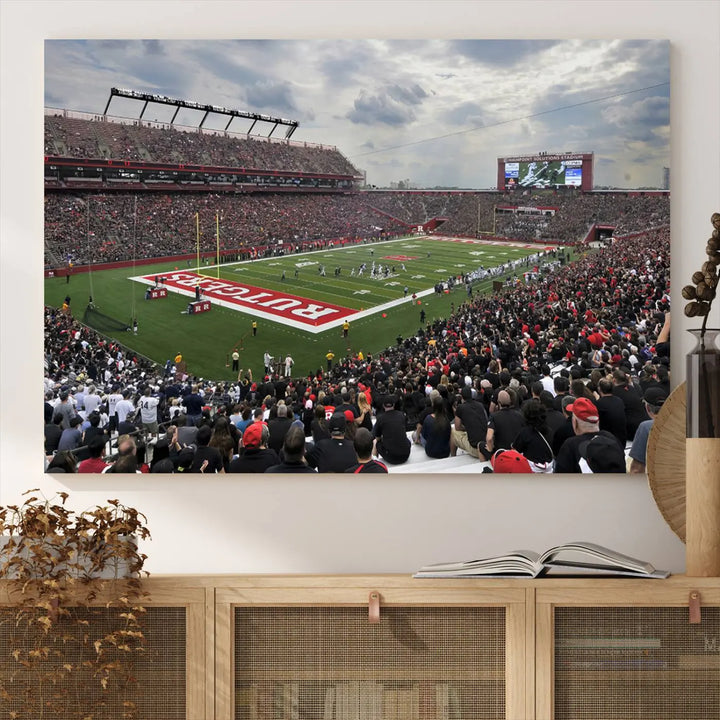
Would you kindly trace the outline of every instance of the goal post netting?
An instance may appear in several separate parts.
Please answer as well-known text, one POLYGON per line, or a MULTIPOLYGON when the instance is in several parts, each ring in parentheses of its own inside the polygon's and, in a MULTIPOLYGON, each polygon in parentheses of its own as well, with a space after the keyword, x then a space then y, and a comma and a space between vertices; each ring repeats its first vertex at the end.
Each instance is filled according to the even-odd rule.
POLYGON ((124 322, 100 312, 92 305, 88 305, 85 310, 83 317, 83 323, 88 326, 104 334, 112 332, 124 332, 130 330, 131 326, 124 322))

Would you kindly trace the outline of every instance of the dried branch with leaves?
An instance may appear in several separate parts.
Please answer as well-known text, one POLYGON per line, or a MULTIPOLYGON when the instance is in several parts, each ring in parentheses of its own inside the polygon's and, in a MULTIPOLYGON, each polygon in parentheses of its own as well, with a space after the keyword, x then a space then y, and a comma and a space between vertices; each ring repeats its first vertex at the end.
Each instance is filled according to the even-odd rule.
POLYGON ((68 495, 63 492, 51 500, 39 497, 33 489, 23 504, 0 507, 0 706, 1 716, 16 720, 38 720, 61 717, 65 720, 134 720, 138 719, 134 663, 146 644, 142 626, 146 595, 141 586, 145 555, 138 552, 137 541, 150 538, 145 516, 113 499, 107 505, 76 513, 65 506, 68 495))

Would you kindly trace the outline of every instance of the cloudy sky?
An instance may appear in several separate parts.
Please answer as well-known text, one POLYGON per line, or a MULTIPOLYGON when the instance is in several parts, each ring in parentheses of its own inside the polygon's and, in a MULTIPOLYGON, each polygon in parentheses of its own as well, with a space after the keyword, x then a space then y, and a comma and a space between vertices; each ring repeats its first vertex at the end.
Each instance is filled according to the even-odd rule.
MULTIPOLYGON (((292 139, 336 145, 378 187, 406 178, 421 187, 448 186, 487 188, 496 185, 497 157, 538 152, 595 151, 595 186, 660 187, 663 166, 669 166, 669 45, 668 41, 508 40, 237 40, 48 40, 45 45, 45 106, 102 113, 113 86, 297 120, 300 124, 292 139)), ((109 114, 137 117, 141 108, 140 102, 114 98, 109 114)), ((169 121, 173 109, 153 106, 144 113, 147 120, 169 121)), ((179 115, 175 122, 197 125, 203 113, 192 111, 179 115)), ((234 119, 231 129, 244 132, 250 125, 234 119)), ((227 120, 219 119, 207 127, 224 127, 227 120)))

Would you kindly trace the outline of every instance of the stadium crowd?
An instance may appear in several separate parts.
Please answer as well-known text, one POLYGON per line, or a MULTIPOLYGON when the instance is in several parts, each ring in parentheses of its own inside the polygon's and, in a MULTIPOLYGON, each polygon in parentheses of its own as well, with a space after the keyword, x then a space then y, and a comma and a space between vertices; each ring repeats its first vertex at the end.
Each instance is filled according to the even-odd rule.
POLYGON ((629 443, 633 471, 642 471, 647 429, 669 391, 669 229, 661 228, 623 239, 565 266, 557 266, 526 284, 519 282, 496 295, 467 299, 449 318, 428 323, 375 356, 341 358, 305 377, 244 376, 235 383, 217 383, 185 375, 181 356, 161 367, 137 357, 73 320, 69 313, 45 309, 45 454, 49 472, 265 472, 385 472, 389 466, 407 462, 413 442, 424 447, 427 458, 444 458, 463 451, 502 470, 514 459, 536 472, 625 472, 625 446, 629 443), (498 462, 497 451, 504 450, 505 462, 498 462))
MULTIPOLYGON (((408 232, 413 221, 416 225, 435 217, 448 217, 438 231, 444 234, 477 236, 479 214, 487 214, 490 224, 495 204, 513 207, 527 203, 548 203, 547 197, 512 197, 495 193, 425 193, 417 194, 372 192, 348 194, 259 193, 255 194, 183 193, 94 193, 48 192, 45 199, 46 266, 53 266, 52 257, 65 261, 69 256, 76 265, 195 253, 196 247, 195 213, 199 213, 201 251, 215 250, 215 216, 220 217, 221 248, 240 254, 248 247, 280 248, 279 243, 308 247, 306 243, 336 239, 378 239, 408 232)), ((556 215, 542 218, 545 225, 521 224, 528 216, 509 214, 498 215, 496 235, 531 241, 554 240, 569 244, 583 239, 593 223, 617 226, 616 235, 669 224, 669 199, 663 195, 631 197, 623 193, 558 195, 556 215)))
POLYGON ((258 194, 252 195, 180 193, 146 194, 114 193, 101 195, 66 193, 47 193, 45 201, 45 224, 46 246, 55 257, 72 259, 75 264, 107 262, 195 253, 196 249, 196 227, 195 212, 199 214, 200 250, 214 251, 216 247, 216 214, 219 218, 221 247, 238 253, 247 248, 278 247, 279 243, 304 246, 313 241, 345 238, 368 239, 385 237, 407 231, 405 225, 380 216, 367 207, 359 195, 258 194))
POLYGON ((636 193, 620 192, 533 191, 516 189, 508 192, 458 192, 424 191, 398 192, 368 191, 365 195, 367 205, 411 226, 417 226, 435 218, 445 219, 438 231, 445 234, 475 237, 483 233, 520 240, 571 243, 583 240, 593 224, 614 226, 619 236, 669 224, 669 196, 665 193, 641 195, 636 193), (494 214, 497 206, 512 210, 519 207, 552 208, 553 215, 538 217, 511 212, 494 214))
POLYGON ((509 205, 554 208, 553 216, 542 216, 533 222, 529 216, 510 214, 498 214, 495 234, 526 240, 550 240, 566 242, 568 237, 582 240, 593 224, 615 226, 615 235, 624 235, 654 227, 669 225, 669 196, 665 194, 640 195, 622 192, 592 193, 568 192, 545 196, 522 195, 509 205))
POLYGON ((249 169, 262 169, 357 176, 359 171, 335 148, 288 141, 269 140, 257 137, 190 128, 177 128, 171 125, 143 124, 140 120, 129 124, 107 120, 99 116, 97 120, 83 119, 58 114, 45 116, 45 155, 66 157, 176 163, 249 169))

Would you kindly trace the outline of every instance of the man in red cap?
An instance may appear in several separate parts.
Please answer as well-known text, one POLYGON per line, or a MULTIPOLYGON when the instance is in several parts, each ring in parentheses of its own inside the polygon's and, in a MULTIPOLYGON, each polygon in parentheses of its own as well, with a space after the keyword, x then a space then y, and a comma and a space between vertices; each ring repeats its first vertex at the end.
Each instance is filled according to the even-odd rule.
POLYGON ((243 449, 239 457, 231 461, 228 469, 228 473, 263 473, 269 467, 276 465, 280 462, 278 454, 272 449, 268 447, 269 435, 268 426, 263 422, 255 422, 248 425, 243 435, 243 449))
POLYGON ((500 449, 493 454, 490 461, 494 473, 513 473, 530 474, 533 472, 528 460, 520 453, 514 450, 506 450, 500 449))
POLYGON ((595 404, 587 398, 581 397, 575 399, 566 409, 571 414, 574 436, 565 440, 557 455, 554 473, 607 472, 624 472, 624 464, 621 459, 624 455, 624 450, 613 434, 606 431, 601 431, 599 427, 599 413, 595 404), (605 441, 607 459, 612 461, 602 467, 607 469, 595 469, 592 464, 587 462, 587 447, 590 441, 599 436, 609 439, 605 441))

